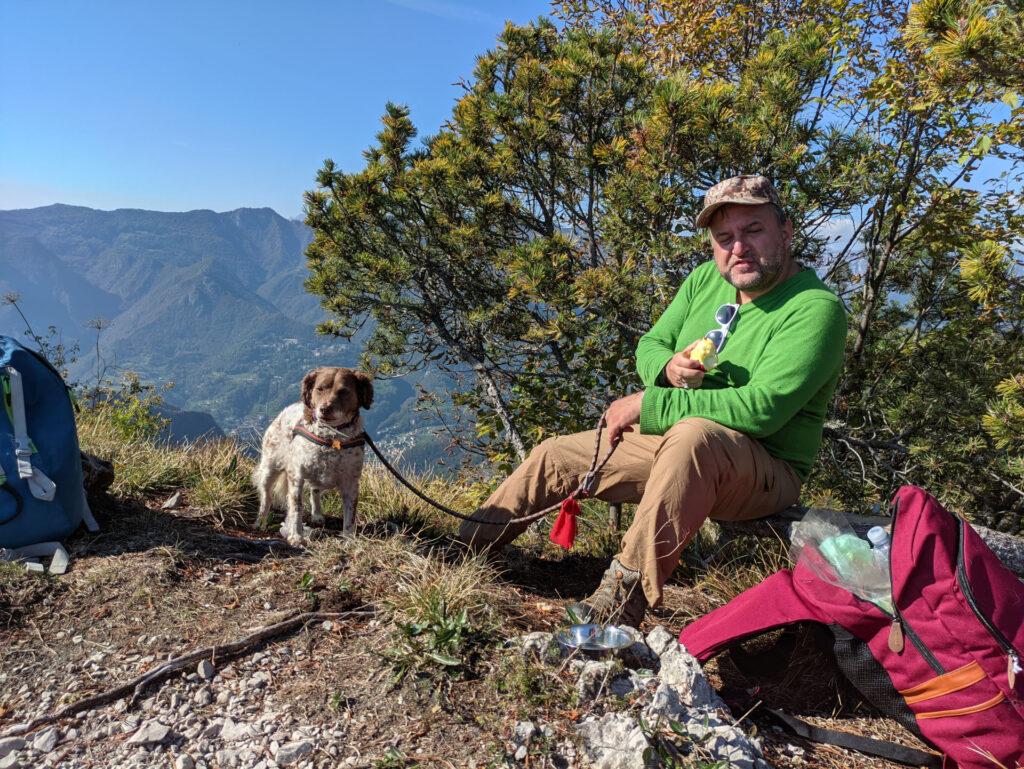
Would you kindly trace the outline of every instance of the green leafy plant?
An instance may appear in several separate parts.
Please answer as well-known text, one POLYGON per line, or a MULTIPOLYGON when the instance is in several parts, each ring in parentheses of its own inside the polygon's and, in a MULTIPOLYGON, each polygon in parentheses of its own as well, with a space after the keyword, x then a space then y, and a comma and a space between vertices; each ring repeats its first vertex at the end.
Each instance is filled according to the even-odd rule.
POLYGON ((465 669, 467 649, 477 638, 478 634, 471 625, 467 609, 452 613, 443 597, 433 595, 422 609, 418 619, 407 621, 395 620, 394 625, 394 645, 384 654, 394 668, 397 682, 413 671, 428 669, 434 672, 455 674, 465 669))
POLYGON ((704 744, 715 735, 705 724, 702 735, 695 735, 683 724, 674 720, 659 718, 654 724, 649 724, 641 717, 639 721, 641 729, 649 744, 643 753, 644 761, 668 769, 728 769, 730 763, 726 760, 712 760, 704 744))

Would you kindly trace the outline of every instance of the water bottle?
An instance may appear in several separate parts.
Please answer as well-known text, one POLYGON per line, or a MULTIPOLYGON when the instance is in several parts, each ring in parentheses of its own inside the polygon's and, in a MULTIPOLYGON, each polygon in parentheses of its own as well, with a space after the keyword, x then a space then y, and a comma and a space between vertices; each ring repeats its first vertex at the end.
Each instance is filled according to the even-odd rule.
POLYGON ((820 545, 820 551, 836 571, 839 580, 838 584, 863 599, 874 603, 888 613, 892 614, 892 604, 889 575, 888 552, 888 535, 882 530, 885 535, 884 549, 874 548, 866 541, 849 532, 826 538, 820 545))
POLYGON ((886 583, 884 594, 874 602, 889 613, 893 613, 891 590, 888 586, 891 582, 890 571, 890 551, 891 539, 889 534, 883 527, 875 526, 868 530, 867 537, 872 545, 872 552, 879 575, 886 583))
POLYGON ((843 581, 852 585, 858 582, 858 576, 871 566, 873 562, 873 555, 868 543, 851 533, 842 533, 823 540, 820 546, 820 551, 833 567, 843 581))
POLYGON ((884 564, 887 571, 889 567, 889 557, 891 540, 888 532, 882 526, 875 526, 867 531, 867 538, 871 542, 873 555, 880 565, 884 564))

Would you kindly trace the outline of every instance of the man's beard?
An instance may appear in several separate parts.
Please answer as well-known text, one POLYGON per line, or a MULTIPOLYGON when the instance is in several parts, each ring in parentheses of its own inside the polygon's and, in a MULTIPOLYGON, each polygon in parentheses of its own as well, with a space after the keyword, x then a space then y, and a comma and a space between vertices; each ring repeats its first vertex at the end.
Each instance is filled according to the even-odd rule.
POLYGON ((723 278, 735 288, 742 291, 762 291, 772 286, 783 272, 783 254, 781 250, 761 261, 752 263, 755 270, 733 278, 732 273, 732 268, 728 266, 723 278))

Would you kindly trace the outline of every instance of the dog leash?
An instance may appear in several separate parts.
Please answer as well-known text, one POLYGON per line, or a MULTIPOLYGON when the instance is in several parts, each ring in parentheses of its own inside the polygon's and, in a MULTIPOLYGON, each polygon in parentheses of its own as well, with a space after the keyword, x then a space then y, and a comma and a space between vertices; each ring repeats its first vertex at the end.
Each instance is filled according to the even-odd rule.
POLYGON ((580 512, 579 499, 590 497, 597 475, 609 460, 619 442, 612 443, 603 458, 599 461, 601 437, 605 426, 605 419, 603 413, 597 424, 594 452, 590 466, 577 488, 564 500, 532 514, 502 521, 488 521, 458 512, 432 499, 403 476, 387 459, 366 431, 344 441, 321 438, 297 424, 293 428, 293 435, 298 435, 319 445, 336 449, 352 447, 364 444, 368 445, 386 469, 404 486, 422 500, 444 513, 460 520, 477 524, 500 527, 521 524, 528 524, 539 520, 557 509, 560 514, 551 528, 550 539, 566 549, 570 548, 575 538, 577 527, 576 519, 580 512))

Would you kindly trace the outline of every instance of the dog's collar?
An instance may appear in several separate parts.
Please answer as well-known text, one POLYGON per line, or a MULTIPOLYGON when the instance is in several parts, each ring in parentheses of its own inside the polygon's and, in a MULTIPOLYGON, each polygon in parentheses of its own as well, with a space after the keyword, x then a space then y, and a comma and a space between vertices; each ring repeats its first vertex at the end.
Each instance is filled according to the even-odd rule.
MULTIPOLYGON (((317 435, 304 427, 301 423, 297 423, 292 429, 293 436, 298 435, 318 445, 338 450, 357 446, 361 446, 365 444, 365 433, 362 433, 352 438, 344 440, 325 438, 317 435)), ((343 426, 351 426, 356 420, 355 419, 343 426)))
POLYGON ((327 422, 323 422, 314 420, 314 424, 323 426, 335 431, 339 432, 353 426, 359 418, 358 412, 357 415, 347 422, 339 425, 333 425, 327 422))

